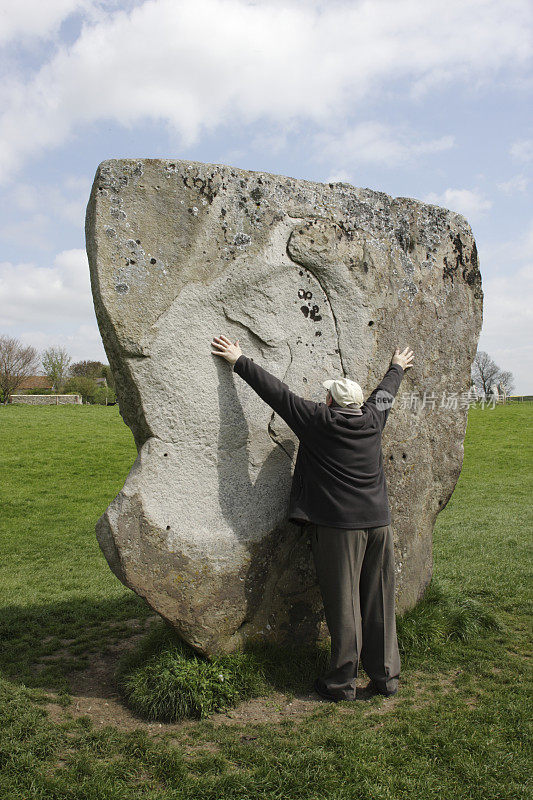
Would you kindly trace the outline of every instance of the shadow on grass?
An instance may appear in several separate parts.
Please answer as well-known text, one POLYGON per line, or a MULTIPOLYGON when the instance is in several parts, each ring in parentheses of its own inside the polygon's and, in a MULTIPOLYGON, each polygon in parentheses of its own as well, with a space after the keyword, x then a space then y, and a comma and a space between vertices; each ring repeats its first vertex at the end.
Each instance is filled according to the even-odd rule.
MULTIPOLYGON (((251 697, 267 695, 274 690, 295 694, 308 693, 315 677, 326 670, 329 662, 329 640, 307 646, 278 646, 262 641, 249 642, 243 652, 204 658, 182 641, 162 619, 154 619, 153 611, 139 598, 126 594, 121 598, 96 603, 84 599, 48 606, 4 608, 0 624, 0 667, 4 678, 29 687, 53 689, 68 695, 71 675, 89 666, 94 657, 107 653, 113 664, 116 687, 126 704, 135 714, 149 721, 173 722, 186 718, 203 718, 216 711, 226 710, 251 697), (132 621, 137 623, 137 642, 117 660, 115 651, 109 648, 112 641, 132 641, 132 621)), ((396 619, 403 672, 416 664, 437 663, 440 655, 453 643, 472 643, 485 632, 501 630, 501 623, 476 600, 455 594, 441 585, 434 577, 416 607, 396 619)))
POLYGON ((86 669, 95 655, 102 653, 111 641, 131 636, 132 631, 128 621, 134 620, 139 622, 141 629, 154 613, 141 598, 132 593, 126 593, 120 597, 96 602, 91 598, 73 598, 67 602, 43 603, 30 606, 4 606, 0 615, 0 673, 11 682, 31 687, 41 687, 61 692, 68 691, 69 685, 68 677, 73 671, 86 669))

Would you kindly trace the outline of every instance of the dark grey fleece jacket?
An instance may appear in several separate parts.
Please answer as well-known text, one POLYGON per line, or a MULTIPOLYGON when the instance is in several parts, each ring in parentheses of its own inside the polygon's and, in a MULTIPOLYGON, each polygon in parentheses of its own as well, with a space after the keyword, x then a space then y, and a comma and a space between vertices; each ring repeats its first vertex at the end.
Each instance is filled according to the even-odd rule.
POLYGON ((404 372, 400 365, 391 365, 382 380, 361 407, 362 414, 303 398, 292 392, 287 385, 245 355, 241 355, 232 367, 287 424, 299 439, 299 447, 293 475, 288 512, 288 520, 301 525, 309 522, 332 527, 360 529, 388 525, 391 521, 381 446, 381 435, 404 372))

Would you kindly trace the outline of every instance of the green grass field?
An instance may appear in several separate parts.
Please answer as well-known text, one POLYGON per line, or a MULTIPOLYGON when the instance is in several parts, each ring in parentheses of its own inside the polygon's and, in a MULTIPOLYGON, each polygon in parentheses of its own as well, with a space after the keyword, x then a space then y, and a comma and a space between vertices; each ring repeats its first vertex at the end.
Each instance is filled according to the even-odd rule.
MULTIPOLYGON (((0 407, 2 534, 0 642, 0 797, 86 800, 155 799, 259 800, 265 798, 328 800, 516 799, 530 797, 531 591, 532 402, 488 409, 470 409, 462 475, 450 502, 438 518, 434 538, 434 576, 425 601, 397 622, 402 661, 401 691, 396 697, 361 703, 317 703, 305 713, 277 720, 269 717, 269 693, 278 698, 282 690, 288 701, 308 689, 312 671, 324 662, 324 650, 302 657, 300 674, 290 654, 264 654, 263 718, 215 723, 208 717, 158 730, 97 726, 90 714, 75 715, 69 686, 74 675, 84 675, 103 653, 112 654, 131 636, 131 620, 150 626, 153 611, 114 578, 98 547, 93 528, 98 517, 120 489, 136 455, 131 434, 120 418, 117 406, 0 407), (60 720, 48 714, 51 698, 65 711, 60 720)), ((162 625, 156 619, 151 628, 154 641, 161 635, 162 625)))

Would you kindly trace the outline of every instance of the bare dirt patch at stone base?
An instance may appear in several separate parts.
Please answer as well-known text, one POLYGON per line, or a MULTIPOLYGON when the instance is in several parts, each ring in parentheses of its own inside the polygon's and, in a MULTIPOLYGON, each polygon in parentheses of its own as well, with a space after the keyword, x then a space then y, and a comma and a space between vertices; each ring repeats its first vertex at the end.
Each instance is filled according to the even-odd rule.
MULTIPOLYGON (((123 731, 143 730, 150 734, 181 732, 196 725, 200 720, 190 719, 169 723, 149 721, 139 716, 127 707, 115 686, 114 673, 118 657, 133 648, 139 639, 145 635, 145 629, 133 634, 135 626, 132 619, 132 635, 106 646, 105 652, 91 655, 90 666, 83 670, 73 671, 68 678, 72 700, 68 707, 55 700, 57 693, 49 690, 50 701, 41 704, 55 723, 59 724, 73 718, 89 717, 96 728, 111 726, 123 731)), ((207 719, 216 726, 271 723, 276 724, 289 720, 297 721, 330 703, 317 695, 311 686, 309 691, 294 695, 275 690, 267 696, 251 698, 226 711, 213 713, 207 719)), ((417 708, 432 702, 432 695, 426 684, 427 676, 412 674, 409 680, 416 696, 412 708, 417 708)), ((404 696, 401 686, 398 695, 383 700, 381 704, 357 702, 358 706, 384 715, 391 712, 404 696)), ((445 692, 452 690, 457 671, 439 676, 438 683, 445 692)), ((336 707, 342 713, 351 713, 354 707, 350 704, 342 704, 336 707)), ((357 687, 362 688, 368 683, 367 676, 357 678, 357 687)))
MULTIPOLYGON (((191 719, 170 723, 147 721, 130 710, 124 703, 119 693, 114 690, 112 681, 113 663, 107 665, 101 657, 94 666, 91 684, 91 692, 72 693, 72 703, 65 707, 53 701, 42 704, 54 722, 59 724, 70 718, 88 716, 96 727, 112 726, 124 731, 141 730, 156 734, 180 731, 197 724, 200 720, 191 719), (100 680, 100 691, 96 691, 100 680)), ((251 723, 278 723, 288 719, 296 720, 313 712, 322 704, 327 703, 312 690, 307 694, 289 696, 281 692, 273 692, 267 696, 257 697, 243 701, 234 708, 224 712, 214 712, 207 719, 215 725, 235 725, 251 723)))
MULTIPOLYGON (((196 723, 200 720, 191 719, 170 723, 148 721, 137 715, 126 706, 120 694, 116 689, 113 676, 118 655, 133 647, 138 637, 130 637, 127 641, 114 646, 115 652, 95 655, 87 669, 73 673, 69 679, 72 702, 68 707, 52 700, 42 704, 54 722, 59 724, 70 718, 88 716, 96 727, 112 726, 125 731, 141 729, 151 733, 163 733, 181 730, 196 723)), ((236 707, 224 712, 216 712, 207 717, 214 725, 231 725, 253 723, 278 723, 286 719, 298 720, 329 702, 320 698, 311 687, 309 692, 293 696, 279 691, 274 691, 267 696, 256 697, 240 702, 236 707)), ((361 679, 357 685, 366 685, 367 679, 361 679)), ((55 692, 48 692, 50 698, 57 696, 55 692)))
MULTIPOLYGON (((143 730, 153 734, 169 733, 181 731, 197 724, 199 720, 191 719, 170 723, 163 723, 145 720, 134 713, 125 705, 120 696, 113 688, 112 680, 113 664, 106 664, 102 658, 94 666, 90 693, 73 693, 71 706, 63 707, 51 701, 43 705, 54 722, 60 723, 69 718, 88 716, 96 727, 112 726, 124 731, 143 730), (96 691, 100 680, 100 691, 96 691)), ((224 712, 214 712, 207 719, 216 726, 223 725, 238 725, 270 723, 277 724, 287 720, 296 721, 314 712, 319 708, 330 703, 316 695, 313 689, 310 692, 292 696, 276 690, 267 696, 256 697, 241 702, 236 707, 224 712)), ((400 694, 387 700, 383 705, 383 712, 391 710, 400 696, 400 694)), ((337 706, 344 713, 350 713, 352 709, 351 705, 337 706)), ((366 678, 357 683, 362 688, 367 682, 366 678)))

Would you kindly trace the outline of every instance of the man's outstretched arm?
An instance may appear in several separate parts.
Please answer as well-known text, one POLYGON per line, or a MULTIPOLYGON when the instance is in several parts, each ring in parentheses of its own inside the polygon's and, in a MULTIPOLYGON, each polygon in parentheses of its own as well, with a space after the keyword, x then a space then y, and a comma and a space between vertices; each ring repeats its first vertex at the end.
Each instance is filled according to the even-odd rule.
POLYGON ((213 354, 221 355, 232 365, 233 371, 240 375, 269 406, 283 419, 295 434, 299 437, 314 416, 318 403, 301 397, 290 390, 287 384, 282 381, 242 353, 239 344, 239 339, 234 345, 226 336, 213 337, 212 347, 219 348, 213 354))
POLYGON ((382 423, 381 427, 384 427, 391 409, 393 400, 396 395, 405 371, 412 366, 413 355, 413 351, 406 347, 402 353, 396 348, 389 367, 383 379, 370 395, 365 402, 366 405, 373 404, 380 413, 382 423))

